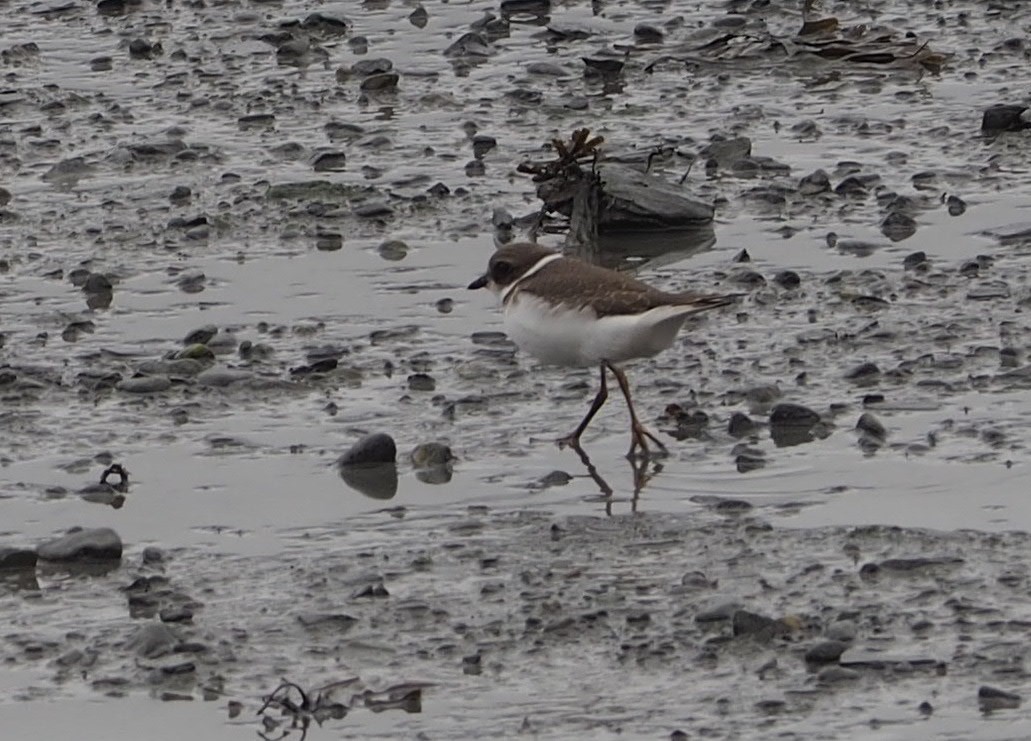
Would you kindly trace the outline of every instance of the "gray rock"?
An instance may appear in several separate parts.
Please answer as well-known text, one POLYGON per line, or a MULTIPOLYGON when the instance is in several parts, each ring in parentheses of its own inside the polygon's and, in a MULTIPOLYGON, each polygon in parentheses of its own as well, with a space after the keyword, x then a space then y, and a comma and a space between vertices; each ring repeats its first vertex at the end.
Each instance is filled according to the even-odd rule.
POLYGON ((212 387, 226 387, 238 382, 252 378, 253 374, 251 372, 221 367, 206 370, 197 375, 196 380, 200 385, 212 387))
POLYGON ((775 636, 784 634, 789 632, 789 628, 784 622, 745 610, 736 610, 731 618, 733 635, 737 637, 754 636, 762 640, 767 640, 775 636))
POLYGON ((363 437, 353 444, 350 449, 340 456, 337 460, 337 466, 347 466, 395 463, 397 450, 395 442, 391 436, 385 433, 372 433, 363 437))
POLYGON ((74 561, 120 560, 122 553, 122 540, 112 528, 81 529, 77 528, 70 531, 65 535, 43 543, 37 550, 40 560, 67 562, 74 561))
POLYGON ((978 701, 980 709, 985 712, 1001 709, 1011 709, 1018 708, 1022 701, 1021 696, 1017 694, 1008 692, 991 686, 983 685, 978 689, 978 701))
POLYGON ((1031 118, 1028 114, 1028 106, 1016 104, 998 104, 990 107, 984 111, 980 130, 986 134, 992 135, 1007 131, 1019 131, 1031 127, 1031 118))
POLYGON ((831 640, 827 640, 819 643, 810 647, 805 653, 804 657, 806 662, 816 664, 837 662, 841 656, 850 645, 846 642, 831 640))
POLYGON ((630 167, 612 163, 599 167, 604 198, 599 227, 602 231, 665 230, 704 225, 712 222, 714 210, 710 204, 690 198, 687 189, 630 167))
POLYGON ((7 547, 0 547, 0 570, 34 570, 37 562, 37 555, 36 551, 27 548, 7 547))
POLYGON ((826 638, 833 641, 850 642, 855 640, 857 633, 857 626, 852 620, 840 620, 831 624, 826 628, 825 633, 826 638))
POLYGON ((450 447, 442 443, 434 442, 421 444, 414 448, 410 454, 410 459, 413 465, 417 468, 424 468, 448 465, 454 461, 455 457, 450 447))

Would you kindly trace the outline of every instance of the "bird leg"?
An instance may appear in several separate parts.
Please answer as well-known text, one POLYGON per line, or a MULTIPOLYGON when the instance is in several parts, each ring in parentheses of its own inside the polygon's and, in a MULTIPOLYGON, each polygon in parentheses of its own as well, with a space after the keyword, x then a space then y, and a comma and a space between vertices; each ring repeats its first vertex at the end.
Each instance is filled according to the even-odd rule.
POLYGON ((641 447, 641 454, 643 458, 650 458, 650 453, 646 438, 652 440, 663 453, 667 452, 665 445, 639 422, 631 398, 628 381, 624 372, 606 360, 602 368, 607 366, 616 378, 626 400, 631 420, 632 443, 627 457, 632 459, 637 448, 641 447))
POLYGON ((580 446, 579 441, 582 434, 585 429, 607 399, 608 395, 605 369, 607 364, 603 363, 600 366, 600 388, 591 405, 586 415, 577 427, 574 432, 556 441, 560 448, 567 446, 567 445, 579 450, 580 446))

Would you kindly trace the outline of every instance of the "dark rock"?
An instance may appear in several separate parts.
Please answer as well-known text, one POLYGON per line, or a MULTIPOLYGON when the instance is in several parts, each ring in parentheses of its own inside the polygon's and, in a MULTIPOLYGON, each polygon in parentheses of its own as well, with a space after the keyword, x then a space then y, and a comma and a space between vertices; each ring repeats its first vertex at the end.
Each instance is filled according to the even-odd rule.
POLYGON ((736 610, 731 618, 733 635, 737 637, 748 636, 753 636, 761 640, 768 640, 776 636, 788 633, 790 629, 783 621, 771 618, 745 610, 736 610))
POLYGON ((881 223, 881 232, 887 237, 894 242, 902 241, 912 236, 917 231, 917 224, 914 218, 902 212, 894 211, 887 216, 881 223))
POLYGON ((430 468, 438 466, 445 466, 450 464, 456 459, 450 447, 442 443, 434 442, 421 444, 414 448, 410 454, 410 459, 414 467, 419 468, 430 468))
POLYGON ((812 173, 801 178, 798 188, 800 195, 807 196, 830 191, 831 187, 828 174, 823 169, 818 169, 812 173))
POLYGON ((769 420, 771 425, 780 426, 795 426, 810 427, 820 422, 820 416, 810 408, 794 403, 785 402, 778 404, 772 409, 769 420))
POLYGON ((34 570, 37 563, 37 555, 36 551, 27 548, 7 547, 0 547, 0 570, 34 570))
POLYGON ((484 36, 475 32, 467 32, 460 37, 454 42, 443 52, 446 57, 454 58, 473 57, 486 57, 493 54, 493 50, 484 36))
POLYGON ((757 423, 746 414, 741 412, 734 412, 731 417, 728 423, 728 433, 735 438, 739 438, 751 435, 755 433, 758 427, 757 423))
POLYGON ((110 279, 106 275, 99 273, 89 273, 85 281, 82 286, 82 291, 87 294, 110 293, 113 289, 113 285, 110 279))
POLYGON ((915 269, 922 265, 926 265, 928 262, 926 253, 922 251, 917 251, 906 256, 903 261, 903 267, 906 269, 915 269))
POLYGON ((778 403, 772 410, 770 416, 770 432, 775 444, 779 447, 786 447, 811 442, 816 438, 814 430, 820 423, 820 417, 816 412, 804 406, 791 403, 778 403))
POLYGON ((372 433, 363 437, 353 444, 350 449, 340 456, 336 461, 337 465, 344 466, 392 463, 396 463, 396 445, 392 437, 385 433, 372 433))
POLYGON ((639 23, 634 27, 633 32, 635 38, 642 43, 661 43, 664 39, 664 32, 657 26, 646 23, 639 23))
POLYGON ((362 81, 360 87, 364 91, 373 91, 396 90, 399 80, 399 74, 391 72, 375 74, 369 76, 362 81))
POLYGON ((950 216, 959 216, 966 212, 966 202, 954 195, 949 195, 946 199, 946 207, 950 216))
POLYGON ((985 712, 1001 709, 1014 709, 1019 707, 1022 701, 1021 696, 1017 694, 1008 692, 991 686, 983 685, 978 689, 978 701, 980 709, 985 712))
POLYGON ((876 364, 872 362, 864 362, 848 370, 845 375, 846 379, 857 383, 870 382, 880 376, 880 370, 876 364))
POLYGON ((799 287, 801 282, 801 278, 797 272, 790 270, 783 270, 775 274, 774 278, 774 282, 784 288, 791 289, 799 287))
POLYGON ((860 417, 856 425, 856 429, 865 434, 881 440, 885 439, 887 435, 886 429, 876 416, 869 412, 864 412, 860 417))
POLYGON ((739 473, 745 473, 765 467, 766 463, 766 459, 764 453, 759 449, 745 445, 735 446, 733 451, 735 466, 739 473))
POLYGON ((122 553, 122 541, 115 531, 109 528, 83 529, 77 528, 60 537, 43 543, 37 550, 40 560, 65 562, 74 561, 120 560, 122 553))
POLYGON ((840 657, 850 645, 844 641, 827 640, 810 647, 805 653, 804 657, 806 662, 814 664, 829 663, 837 662, 840 657))
POLYGON ((1001 104, 990 107, 984 111, 981 126, 982 133, 991 134, 996 134, 1006 131, 1019 131, 1031 127, 1031 122, 1026 114, 1028 107, 1023 105, 1001 104))

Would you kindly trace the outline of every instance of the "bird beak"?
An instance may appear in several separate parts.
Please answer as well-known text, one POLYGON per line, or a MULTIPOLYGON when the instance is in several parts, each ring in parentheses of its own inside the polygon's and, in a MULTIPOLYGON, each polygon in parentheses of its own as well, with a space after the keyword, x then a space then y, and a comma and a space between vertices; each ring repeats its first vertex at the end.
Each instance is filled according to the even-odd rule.
POLYGON ((467 288, 470 290, 474 290, 483 288, 487 286, 488 282, 488 276, 484 274, 469 284, 467 288))

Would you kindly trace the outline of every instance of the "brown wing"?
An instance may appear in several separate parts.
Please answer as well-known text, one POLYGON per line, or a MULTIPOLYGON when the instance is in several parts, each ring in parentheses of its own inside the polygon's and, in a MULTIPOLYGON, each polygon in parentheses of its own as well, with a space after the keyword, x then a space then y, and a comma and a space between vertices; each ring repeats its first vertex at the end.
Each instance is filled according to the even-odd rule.
POLYGON ((538 273, 530 277, 522 287, 531 292, 554 299, 560 296, 575 296, 575 299, 562 301, 579 306, 591 306, 599 316, 640 313, 659 306, 676 305, 696 305, 699 311, 726 305, 733 302, 736 297, 690 293, 666 293, 630 276, 577 260, 568 259, 556 264, 547 266, 538 273))

